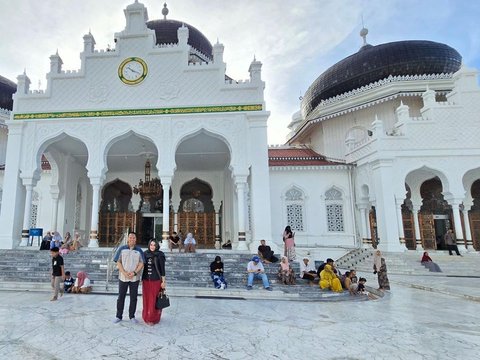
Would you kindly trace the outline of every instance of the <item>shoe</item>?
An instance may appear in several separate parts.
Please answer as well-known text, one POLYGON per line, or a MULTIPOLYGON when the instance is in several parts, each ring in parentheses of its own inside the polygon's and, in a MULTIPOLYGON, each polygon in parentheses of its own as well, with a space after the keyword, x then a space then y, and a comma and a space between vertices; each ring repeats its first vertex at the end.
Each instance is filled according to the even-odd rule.
POLYGON ((118 323, 122 321, 123 320, 119 318, 115 318, 113 321, 114 324, 118 323))
POLYGON ((267 288, 264 289, 268 291, 273 291, 271 287, 267 287, 267 288))
POLYGON ((247 290, 252 290, 252 286, 247 286, 247 290))
POLYGON ((134 324, 138 324, 138 320, 136 318, 132 318, 131 317, 130 322, 134 324))
POLYGON ((225 284, 222 283, 220 287, 220 289, 223 289, 221 290, 225 289, 225 284))
POLYGON ((49 300, 52 301, 57 301, 57 297, 53 297, 49 300))

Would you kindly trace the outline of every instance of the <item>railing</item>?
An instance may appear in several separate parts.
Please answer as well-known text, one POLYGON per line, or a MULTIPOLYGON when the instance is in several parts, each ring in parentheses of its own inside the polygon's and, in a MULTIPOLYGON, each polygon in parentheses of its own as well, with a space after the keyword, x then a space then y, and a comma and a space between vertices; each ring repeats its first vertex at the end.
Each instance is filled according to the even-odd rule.
POLYGON ((116 243, 115 243, 110 255, 107 261, 107 270, 106 283, 105 287, 108 292, 109 288, 109 285, 112 280, 113 282, 113 275, 115 268, 116 264, 113 260, 114 257, 117 252, 119 247, 127 243, 129 228, 125 228, 122 234, 122 235, 116 243))

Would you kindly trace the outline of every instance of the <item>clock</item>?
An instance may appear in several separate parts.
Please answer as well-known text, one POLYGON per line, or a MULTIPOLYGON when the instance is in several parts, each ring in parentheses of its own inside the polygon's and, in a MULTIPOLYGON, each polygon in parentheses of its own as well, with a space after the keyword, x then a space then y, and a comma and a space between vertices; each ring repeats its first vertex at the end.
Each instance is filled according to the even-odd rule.
POLYGON ((135 85, 141 83, 146 77, 148 72, 148 68, 146 62, 140 58, 136 57, 131 57, 126 59, 119 65, 118 70, 118 76, 122 82, 128 85, 135 85))

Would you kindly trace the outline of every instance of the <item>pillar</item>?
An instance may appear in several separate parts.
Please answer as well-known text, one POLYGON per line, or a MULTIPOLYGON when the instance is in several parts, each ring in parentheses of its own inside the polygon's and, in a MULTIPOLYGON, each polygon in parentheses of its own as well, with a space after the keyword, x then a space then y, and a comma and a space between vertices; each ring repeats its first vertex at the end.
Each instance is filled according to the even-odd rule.
POLYGON ((50 192, 52 199, 52 205, 51 222, 51 226, 50 230, 55 231, 57 231, 58 211, 60 192, 58 185, 51 185, 50 188, 50 192))
POLYGON ((368 220, 367 205, 363 204, 359 205, 360 215, 360 227, 362 242, 362 246, 366 246, 367 245, 368 233, 367 235, 368 220))
POLYGON ((416 250, 420 251, 424 251, 424 249, 422 243, 421 234, 420 230, 418 213, 420 208, 420 206, 418 206, 414 205, 412 210, 414 222, 415 235, 416 245, 416 250))
POLYGON ((392 187, 395 182, 392 176, 392 170, 393 161, 381 159, 372 163, 373 176, 375 185, 376 208, 377 222, 377 229, 379 237, 379 243, 378 248, 383 251, 394 252, 402 252, 406 250, 404 245, 400 244, 397 220, 395 198, 392 187))
POLYGON ((248 250, 246 242, 246 235, 245 228, 246 230, 245 217, 245 197, 246 177, 236 178, 235 185, 237 195, 238 225, 238 243, 237 250, 248 250))
POLYGON ((90 179, 93 191, 92 198, 91 226, 89 242, 88 247, 96 248, 99 247, 98 240, 99 205, 100 195, 101 180, 97 178, 92 178, 90 179))
POLYGON ((214 204, 215 214, 215 247, 216 249, 220 249, 221 248, 221 244, 220 225, 220 218, 221 202, 214 204))
POLYGON ((29 235, 29 231, 31 216, 31 208, 33 189, 33 184, 27 184, 25 185, 26 191, 25 203, 23 221, 22 233, 22 237, 21 241, 20 246, 26 246, 28 245, 29 235))
POLYGON ((463 215, 464 223, 465 234, 465 238, 467 246, 467 248, 469 251, 473 250, 473 244, 471 231, 469 217, 469 213, 470 206, 465 206, 462 211, 463 215))
POLYGON ((170 204, 170 189, 172 178, 163 176, 161 178, 161 182, 163 189, 163 226, 162 237, 161 250, 168 250, 169 248, 168 244, 168 240, 170 233, 169 229, 170 227, 169 221, 170 217, 169 218, 170 204))
POLYGON ((453 214, 455 233, 456 240, 459 251, 464 252, 468 251, 465 245, 465 242, 463 236, 461 220, 460 213, 460 203, 457 201, 452 201, 451 205, 453 214))
POLYGON ((397 223, 398 227, 399 239, 400 243, 405 244, 405 238, 403 225, 402 206, 404 200, 400 198, 396 198, 396 205, 397 223))

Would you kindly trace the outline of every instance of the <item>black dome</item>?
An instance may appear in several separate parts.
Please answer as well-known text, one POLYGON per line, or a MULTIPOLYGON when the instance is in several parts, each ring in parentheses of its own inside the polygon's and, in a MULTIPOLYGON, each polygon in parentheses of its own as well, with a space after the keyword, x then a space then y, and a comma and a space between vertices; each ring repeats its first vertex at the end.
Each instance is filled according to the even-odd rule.
POLYGON ((9 80, 1 76, 0 77, 0 108, 3 109, 12 110, 13 105, 13 101, 12 96, 16 91, 16 84, 9 80))
POLYGON ((211 59, 213 58, 212 47, 211 43, 208 40, 201 32, 191 25, 175 20, 153 20, 146 23, 147 27, 155 31, 157 44, 161 44, 178 43, 177 30, 184 24, 189 30, 188 44, 211 59))
POLYGON ((308 89, 302 102, 302 114, 305 119, 322 101, 389 77, 394 76, 453 73, 459 70, 461 66, 462 57, 456 50, 444 44, 428 41, 412 40, 387 43, 375 46, 367 45, 363 46, 360 51, 340 61, 328 69, 317 78, 308 89))

